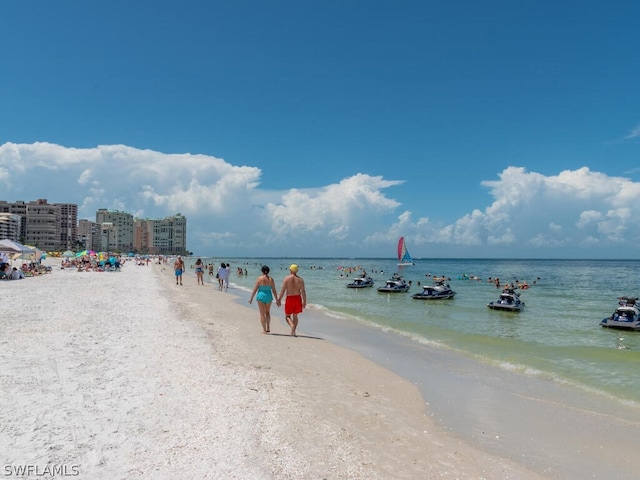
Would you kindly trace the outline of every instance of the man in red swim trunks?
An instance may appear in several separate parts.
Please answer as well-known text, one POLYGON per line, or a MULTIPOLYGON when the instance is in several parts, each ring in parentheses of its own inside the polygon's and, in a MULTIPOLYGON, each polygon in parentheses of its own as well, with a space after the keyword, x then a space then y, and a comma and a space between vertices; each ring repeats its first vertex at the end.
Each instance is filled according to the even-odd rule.
POLYGON ((289 267, 290 273, 283 281, 282 287, 277 299, 278 305, 286 293, 285 308, 286 321, 291 328, 291 336, 296 336, 296 330, 298 323, 298 314, 301 313, 306 306, 306 293, 303 279, 297 275, 298 267, 295 263, 289 267))

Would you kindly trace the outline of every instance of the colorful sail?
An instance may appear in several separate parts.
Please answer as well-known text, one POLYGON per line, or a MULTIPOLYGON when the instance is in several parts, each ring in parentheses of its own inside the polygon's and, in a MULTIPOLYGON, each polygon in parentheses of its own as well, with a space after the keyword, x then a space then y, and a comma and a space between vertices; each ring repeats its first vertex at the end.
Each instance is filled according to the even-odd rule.
POLYGON ((404 237, 400 237, 398 244, 398 257, 399 265, 413 265, 414 263, 407 249, 404 237))

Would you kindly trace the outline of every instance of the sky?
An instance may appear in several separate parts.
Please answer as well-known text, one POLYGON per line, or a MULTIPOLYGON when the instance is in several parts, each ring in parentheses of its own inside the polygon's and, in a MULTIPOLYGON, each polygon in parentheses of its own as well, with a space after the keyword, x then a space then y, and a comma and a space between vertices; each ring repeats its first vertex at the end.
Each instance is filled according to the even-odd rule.
POLYGON ((78 203, 79 217, 94 220, 97 208, 127 211, 141 218, 160 218, 177 213, 187 216, 187 249, 201 256, 310 257, 395 257, 397 239, 404 235, 413 258, 640 258, 640 100, 640 4, 630 1, 524 0, 390 1, 382 0, 268 1, 132 1, 86 2, 35 0, 0 4, 0 201, 47 199, 51 203, 78 203))

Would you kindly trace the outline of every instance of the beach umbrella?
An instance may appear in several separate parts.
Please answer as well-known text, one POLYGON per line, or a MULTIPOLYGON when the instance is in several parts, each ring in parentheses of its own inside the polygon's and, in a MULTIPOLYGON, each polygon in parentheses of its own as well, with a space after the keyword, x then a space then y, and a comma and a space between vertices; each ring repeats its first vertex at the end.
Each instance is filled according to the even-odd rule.
POLYGON ((88 254, 88 251, 86 250, 82 250, 84 251, 80 251, 75 254, 76 257, 82 257, 88 254))
POLYGON ((73 252, 69 250, 68 250, 62 253, 62 255, 63 257, 68 258, 76 256, 77 255, 73 252))

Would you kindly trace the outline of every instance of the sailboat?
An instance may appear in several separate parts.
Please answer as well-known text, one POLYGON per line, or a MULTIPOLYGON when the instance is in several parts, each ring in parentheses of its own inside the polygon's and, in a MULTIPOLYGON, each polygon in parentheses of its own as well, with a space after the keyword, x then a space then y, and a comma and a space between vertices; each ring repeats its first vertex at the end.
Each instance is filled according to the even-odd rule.
POLYGON ((397 250, 398 260, 398 266, 404 266, 415 265, 415 263, 411 257, 407 249, 405 240, 403 236, 399 238, 397 250))

